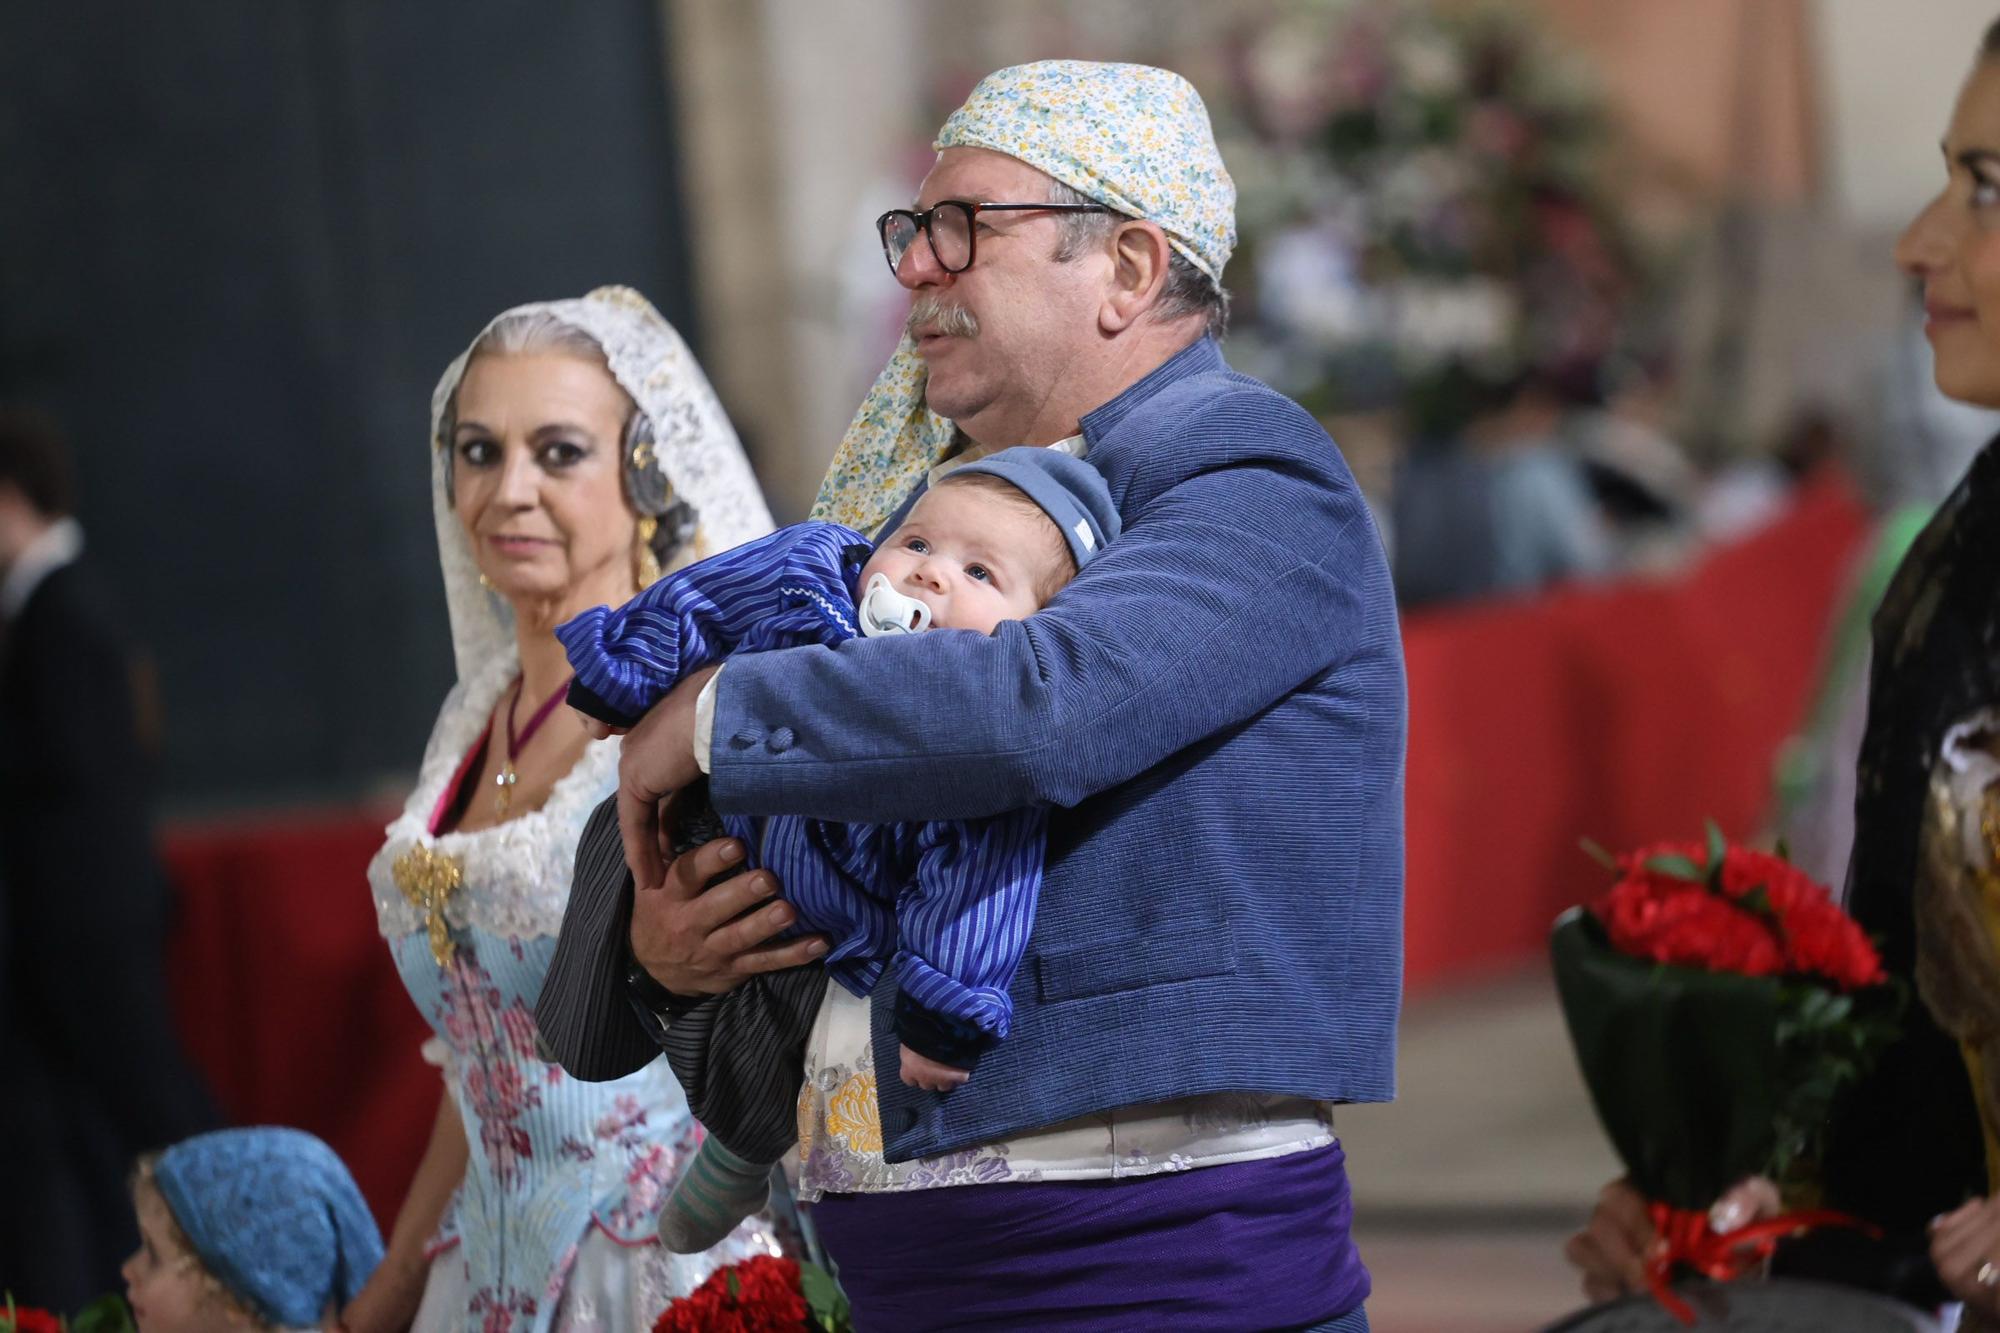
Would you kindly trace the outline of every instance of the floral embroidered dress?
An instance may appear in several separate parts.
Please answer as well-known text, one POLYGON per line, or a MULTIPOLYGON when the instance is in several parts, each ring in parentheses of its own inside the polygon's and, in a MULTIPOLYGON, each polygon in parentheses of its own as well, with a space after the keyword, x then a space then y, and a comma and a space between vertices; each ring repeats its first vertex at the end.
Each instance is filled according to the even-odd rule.
MULTIPOLYGON (((657 1213, 701 1134, 664 1059, 614 1083, 583 1083, 538 1058, 532 1013, 561 925, 581 832, 590 811, 616 788, 617 741, 593 742, 540 808, 486 830, 438 833, 502 698, 519 673, 510 607, 482 587, 471 547, 450 508, 444 449, 432 448, 432 494, 458 673, 429 741, 415 789, 368 870, 379 924, 408 990, 436 1034, 426 1046, 463 1121, 468 1148, 466 1172, 430 1250, 433 1265, 414 1329, 522 1333, 622 1333, 648 1327, 673 1298, 689 1293, 717 1266, 777 1249, 756 1218, 704 1255, 675 1256, 656 1240, 657 1213)), ((603 348, 611 373, 646 419, 649 434, 632 444, 626 498, 687 530, 679 560, 769 532, 771 523, 746 460, 705 379, 680 339, 643 298, 624 288, 604 288, 585 297, 507 312, 548 314, 587 333, 603 348)), ((467 359, 449 366, 432 400, 433 446, 467 359)))
POLYGON ((537 1057, 532 1012, 562 919, 576 843, 591 809, 616 787, 616 741, 594 742, 540 810, 485 831, 434 836, 433 814, 448 805, 463 758, 478 746, 489 712, 515 678, 510 658, 456 692, 441 719, 416 790, 368 871, 382 929, 409 992, 437 1035, 426 1051, 442 1063, 446 1085, 462 1117, 470 1152, 464 1181, 432 1249, 446 1285, 466 1298, 441 1326, 492 1330, 637 1327, 703 1279, 717 1264, 772 1250, 768 1238, 751 1228, 703 1256, 675 1257, 656 1242, 657 1212, 699 1138, 681 1091, 663 1059, 615 1083, 583 1083, 537 1057), (423 887, 412 897, 403 887, 425 877, 452 886, 441 902, 445 962, 436 958, 423 887), (597 1292, 571 1291, 583 1247, 597 1292))

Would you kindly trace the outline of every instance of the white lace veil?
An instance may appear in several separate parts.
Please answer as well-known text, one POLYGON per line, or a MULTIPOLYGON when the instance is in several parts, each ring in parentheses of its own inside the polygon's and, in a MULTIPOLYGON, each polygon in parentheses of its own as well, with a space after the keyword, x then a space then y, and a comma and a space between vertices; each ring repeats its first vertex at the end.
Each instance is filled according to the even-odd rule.
MULTIPOLYGON (((695 530, 668 567, 730 548, 772 531, 772 520, 746 456, 707 379, 680 336, 642 295, 629 288, 608 285, 577 299, 523 305, 502 313, 486 328, 512 316, 546 314, 588 335, 603 350, 612 375, 651 424, 651 450, 641 442, 626 461, 626 495, 642 512, 657 513, 670 501, 685 502, 693 511, 695 530), (632 494, 635 484, 656 491, 649 471, 658 475, 657 501, 640 502, 632 494)), ((504 599, 482 587, 472 547, 448 499, 449 441, 443 438, 444 423, 472 349, 448 365, 433 394, 431 421, 431 474, 435 522, 448 601, 457 676, 461 683, 514 648, 513 612, 504 599)))

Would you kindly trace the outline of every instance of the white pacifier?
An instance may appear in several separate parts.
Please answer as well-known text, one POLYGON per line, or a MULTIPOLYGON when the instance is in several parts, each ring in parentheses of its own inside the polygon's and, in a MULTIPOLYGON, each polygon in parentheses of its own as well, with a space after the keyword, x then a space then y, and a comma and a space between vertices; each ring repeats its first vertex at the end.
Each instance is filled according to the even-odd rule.
POLYGON ((862 636, 880 636, 921 632, 929 627, 932 611, 922 600, 899 593, 892 588, 886 575, 878 573, 870 579, 857 608, 857 616, 862 636))

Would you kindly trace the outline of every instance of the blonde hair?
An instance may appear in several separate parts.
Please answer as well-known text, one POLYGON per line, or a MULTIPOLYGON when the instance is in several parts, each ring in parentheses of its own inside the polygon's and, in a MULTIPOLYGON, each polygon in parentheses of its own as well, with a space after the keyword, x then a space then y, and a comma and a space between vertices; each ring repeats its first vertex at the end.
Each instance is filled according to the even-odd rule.
POLYGON ((130 1186, 136 1204, 143 1192, 158 1200, 166 1220, 167 1240, 177 1253, 165 1257, 165 1262, 194 1269, 205 1298, 219 1307, 230 1322, 258 1333, 286 1333, 282 1328, 259 1317, 207 1267, 182 1228, 155 1177, 155 1170, 161 1154, 155 1152, 140 1155, 131 1173, 130 1186))

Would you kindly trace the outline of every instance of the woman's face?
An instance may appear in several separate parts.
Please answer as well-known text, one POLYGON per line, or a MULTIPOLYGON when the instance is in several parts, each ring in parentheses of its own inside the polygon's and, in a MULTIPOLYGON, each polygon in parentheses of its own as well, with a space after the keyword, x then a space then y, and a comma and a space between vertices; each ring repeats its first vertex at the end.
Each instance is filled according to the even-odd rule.
POLYGON ((455 400, 453 479, 455 512, 472 543, 481 573, 511 602, 567 602, 581 595, 615 603, 629 595, 637 520, 623 492, 623 432, 633 405, 603 366, 567 353, 535 353, 476 356, 462 377, 455 400))
POLYGON ((1913 220, 1896 245, 1897 265, 1923 282, 1927 334, 1934 352, 1934 374, 1940 390, 1954 399, 1987 407, 2000 407, 2000 59, 1982 58, 1960 93, 1943 144, 1948 180, 1939 195, 1913 220))

